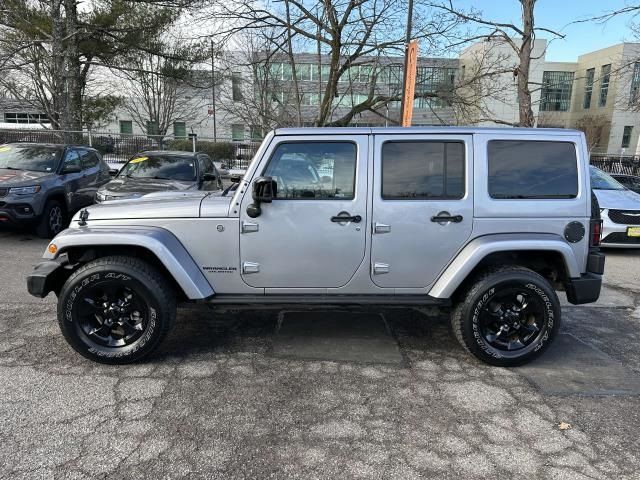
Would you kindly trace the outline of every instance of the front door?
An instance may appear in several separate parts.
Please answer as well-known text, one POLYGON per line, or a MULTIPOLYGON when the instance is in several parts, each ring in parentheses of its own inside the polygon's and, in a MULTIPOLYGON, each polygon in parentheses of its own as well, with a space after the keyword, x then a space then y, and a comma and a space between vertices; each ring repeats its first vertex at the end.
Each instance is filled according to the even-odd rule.
POLYGON ((252 203, 251 188, 248 188, 241 205, 240 219, 241 223, 240 245, 242 277, 249 286, 265 288, 313 288, 318 289, 343 286, 349 281, 364 260, 368 219, 367 210, 367 161, 368 135, 346 136, 313 136, 275 137, 253 177, 270 176, 277 181, 277 196, 272 203, 261 203, 261 215, 256 218, 249 217, 246 212, 248 205, 252 203))
POLYGON ((405 288, 411 289, 430 285, 465 243, 471 234, 473 221, 472 162, 473 148, 471 135, 411 135, 393 136, 377 135, 374 142, 374 178, 373 197, 371 275, 373 282, 380 287, 405 288))

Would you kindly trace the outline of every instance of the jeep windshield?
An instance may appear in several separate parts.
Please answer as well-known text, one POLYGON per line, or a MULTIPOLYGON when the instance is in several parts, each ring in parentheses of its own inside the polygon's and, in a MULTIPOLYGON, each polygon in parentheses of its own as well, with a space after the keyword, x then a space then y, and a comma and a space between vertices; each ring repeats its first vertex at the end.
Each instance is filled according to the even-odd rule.
POLYGON ((122 169, 118 175, 120 179, 126 178, 153 179, 185 181, 194 181, 196 178, 196 159, 189 156, 148 154, 144 153, 131 159, 122 169))
POLYGON ((591 166, 590 171, 591 185, 593 189, 602 190, 625 190, 626 188, 612 177, 608 174, 601 170, 595 167, 591 166))
POLYGON ((63 148, 54 146, 28 145, 12 145, 0 145, 0 169, 23 170, 41 172, 53 172, 56 170, 63 148))

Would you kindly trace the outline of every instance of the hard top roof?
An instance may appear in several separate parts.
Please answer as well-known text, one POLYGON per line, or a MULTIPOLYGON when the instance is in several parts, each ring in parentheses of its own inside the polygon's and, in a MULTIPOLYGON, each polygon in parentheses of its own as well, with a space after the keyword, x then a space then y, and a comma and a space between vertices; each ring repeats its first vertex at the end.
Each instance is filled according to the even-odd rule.
POLYGON ((419 126, 414 127, 315 127, 293 128, 280 128, 275 130, 275 135, 333 135, 364 135, 377 134, 381 135, 398 134, 493 134, 499 135, 512 134, 553 134, 557 135, 578 134, 583 134, 579 130, 556 128, 531 128, 509 127, 470 127, 448 126, 419 126))

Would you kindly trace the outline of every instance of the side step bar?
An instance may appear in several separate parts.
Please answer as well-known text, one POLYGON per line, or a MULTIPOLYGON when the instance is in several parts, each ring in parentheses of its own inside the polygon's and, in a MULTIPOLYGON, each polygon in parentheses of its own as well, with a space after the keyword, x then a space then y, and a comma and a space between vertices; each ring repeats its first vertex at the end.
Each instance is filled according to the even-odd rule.
POLYGON ((428 306, 451 306, 451 299, 442 299, 431 297, 427 295, 303 295, 231 295, 217 294, 207 299, 205 303, 212 304, 235 304, 239 305, 250 304, 289 304, 332 305, 393 305, 400 306, 404 305, 411 306, 415 305, 428 306))

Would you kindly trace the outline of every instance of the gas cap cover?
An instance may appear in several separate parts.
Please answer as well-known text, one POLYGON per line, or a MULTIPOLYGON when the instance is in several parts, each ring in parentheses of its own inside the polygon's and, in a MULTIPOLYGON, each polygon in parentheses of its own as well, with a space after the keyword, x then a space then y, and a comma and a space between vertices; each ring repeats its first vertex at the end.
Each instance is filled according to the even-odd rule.
POLYGON ((568 242, 572 243, 576 243, 580 241, 584 238, 585 234, 585 226, 581 222, 575 221, 568 224, 565 228, 564 236, 568 242))

